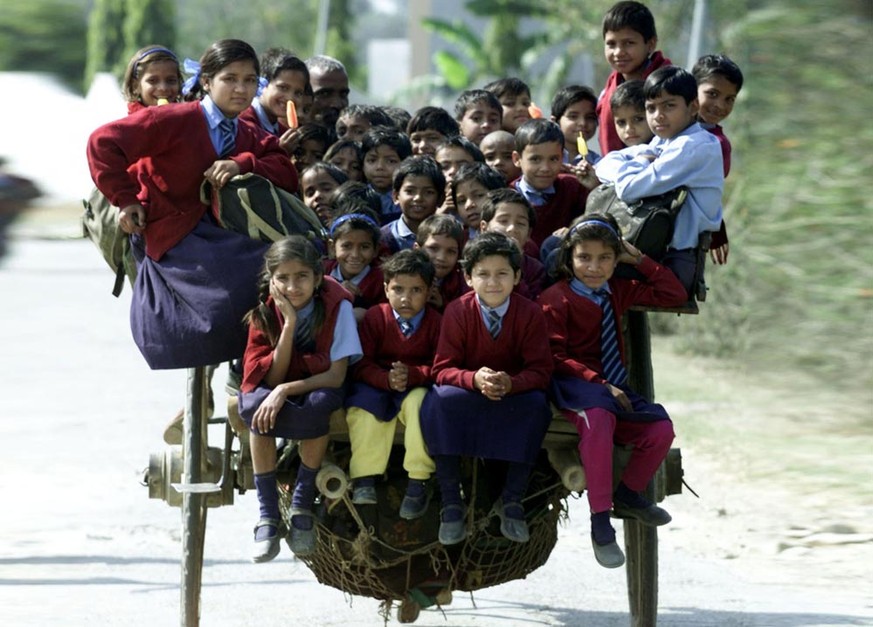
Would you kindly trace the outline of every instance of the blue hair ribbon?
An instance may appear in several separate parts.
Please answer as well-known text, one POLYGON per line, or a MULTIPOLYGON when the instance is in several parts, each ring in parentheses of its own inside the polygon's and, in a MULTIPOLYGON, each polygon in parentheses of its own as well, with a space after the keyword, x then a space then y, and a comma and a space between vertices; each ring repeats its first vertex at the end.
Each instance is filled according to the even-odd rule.
POLYGON ((580 229, 588 225, 595 225, 604 227, 608 230, 620 240, 621 240, 621 236, 612 225, 607 222, 601 220, 595 219, 586 220, 579 223, 572 228, 570 232, 575 232, 580 229))
POLYGON ((329 233, 332 238, 334 235, 336 230, 340 225, 353 219, 361 220, 371 225, 378 230, 380 227, 371 217, 361 213, 349 213, 336 218, 331 225, 329 233))
POLYGON ((256 97, 260 96, 266 88, 269 83, 265 76, 260 76, 258 80, 258 87, 256 93, 256 97))
POLYGON ((183 63, 183 71, 187 74, 192 75, 184 82, 182 90, 183 94, 187 95, 191 92, 199 80, 201 69, 200 63, 190 58, 186 58, 183 63))

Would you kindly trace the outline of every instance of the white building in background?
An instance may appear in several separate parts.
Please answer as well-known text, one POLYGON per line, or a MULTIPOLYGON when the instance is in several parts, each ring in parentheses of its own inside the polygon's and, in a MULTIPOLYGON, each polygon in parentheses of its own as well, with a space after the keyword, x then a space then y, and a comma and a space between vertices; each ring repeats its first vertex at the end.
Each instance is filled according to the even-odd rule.
POLYGON ((96 127, 125 115, 126 107, 116 79, 107 73, 96 76, 86 97, 73 93, 53 75, 41 73, 0 72, 0 93, 6 95, 0 104, 0 154, 8 159, 7 168, 9 172, 31 178, 45 194, 40 203, 51 204, 74 202, 88 195, 93 186, 85 157, 87 138, 96 127))

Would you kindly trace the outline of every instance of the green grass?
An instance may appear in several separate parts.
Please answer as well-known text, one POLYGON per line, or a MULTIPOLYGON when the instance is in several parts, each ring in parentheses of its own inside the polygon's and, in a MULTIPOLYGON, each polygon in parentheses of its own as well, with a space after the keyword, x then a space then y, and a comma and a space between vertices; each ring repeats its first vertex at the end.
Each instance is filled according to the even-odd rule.
POLYGON ((783 373, 784 382, 802 396, 813 397, 822 385, 857 399, 858 411, 868 415, 873 395, 873 128, 868 112, 873 96, 871 21, 857 3, 769 2, 726 30, 724 50, 743 67, 746 81, 733 115, 724 126, 733 144, 734 163, 725 193, 725 211, 731 238, 731 259, 727 267, 708 267, 709 298, 700 316, 671 325, 679 332, 681 348, 700 354, 734 357, 756 372, 783 373), (802 389, 792 385, 792 372, 809 374, 810 384, 802 389))

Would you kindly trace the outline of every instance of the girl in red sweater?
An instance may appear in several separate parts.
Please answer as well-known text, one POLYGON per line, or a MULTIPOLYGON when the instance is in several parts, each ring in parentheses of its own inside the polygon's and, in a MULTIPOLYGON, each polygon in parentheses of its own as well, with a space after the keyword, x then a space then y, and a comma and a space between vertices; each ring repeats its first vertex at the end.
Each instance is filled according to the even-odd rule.
POLYGON ((157 45, 151 45, 138 50, 131 58, 124 74, 122 92, 127 104, 129 113, 133 113, 150 106, 162 104, 158 101, 177 102, 181 93, 182 77, 177 57, 170 49, 157 45))
POLYGON ((552 399, 578 431, 580 457, 585 468, 595 557, 602 566, 614 568, 624 564, 624 555, 615 540, 615 532, 610 522, 610 509, 618 516, 634 518, 647 525, 663 525, 671 520, 669 514, 640 495, 666 455, 674 436, 671 422, 664 408, 638 395, 628 387, 623 355, 621 315, 633 305, 678 306, 687 300, 684 288, 673 273, 644 255, 620 237, 618 226, 611 215, 589 214, 577 221, 563 241, 558 255, 557 268, 564 278, 541 294, 539 300, 547 319, 549 336, 555 367, 552 383, 552 399), (614 494, 612 455, 614 443, 634 445, 631 457, 614 494), (617 263, 633 264, 647 280, 641 281, 613 277, 617 263))

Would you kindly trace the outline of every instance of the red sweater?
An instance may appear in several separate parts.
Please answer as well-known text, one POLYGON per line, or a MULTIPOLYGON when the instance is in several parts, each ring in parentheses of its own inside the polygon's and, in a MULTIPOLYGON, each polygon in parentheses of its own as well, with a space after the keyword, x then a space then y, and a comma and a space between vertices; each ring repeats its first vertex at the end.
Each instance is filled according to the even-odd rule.
POLYGON ((409 337, 405 337, 400 329, 390 304, 383 303, 369 309, 359 327, 363 356, 351 372, 353 380, 363 382, 377 389, 389 391, 389 373, 393 362, 400 361, 409 367, 407 390, 432 382, 431 373, 433 357, 440 331, 441 314, 428 306, 417 331, 409 337))
MULTIPOLYGON (((560 173, 554 183, 555 192, 545 205, 534 207, 536 214, 536 223, 531 232, 530 239, 538 246, 557 229, 568 226, 572 220, 584 213, 588 191, 573 175, 560 173)), ((511 184, 514 189, 518 189, 518 179, 511 184)), ((531 254, 530 250, 526 247, 525 252, 531 254)))
POLYGON ((539 306, 528 299, 511 296, 509 308, 503 318, 501 332, 496 339, 492 338, 484 323, 475 292, 469 292, 448 305, 445 311, 433 366, 433 375, 437 384, 454 386, 474 390, 474 375, 482 366, 509 374, 512 382, 511 395, 534 390, 545 390, 549 383, 553 368, 544 315, 539 306))
MULTIPOLYGON (((601 339, 602 311, 600 306, 587 297, 577 294, 572 290, 569 280, 563 280, 543 291, 539 299, 548 323, 548 333, 555 366, 555 374, 579 378, 590 382, 605 383, 602 373, 601 352, 601 339)), ((687 301, 686 291, 674 274, 645 255, 637 268, 648 280, 642 281, 612 277, 609 281, 611 292, 611 302, 616 319, 616 328, 621 329, 621 317, 632 305, 645 305, 669 307, 681 305, 687 301)), ((624 363, 623 337, 619 332, 618 337, 619 348, 624 363)))
MULTIPOLYGON (((324 321, 315 338, 315 350, 310 353, 293 350, 290 364, 284 379, 287 382, 299 380, 327 371, 330 367, 330 353, 339 307, 343 300, 352 301, 351 294, 331 277, 325 277, 320 292, 320 297, 324 303, 325 313, 324 321)), ((251 392, 260 384, 272 365, 274 346, 263 331, 250 324, 247 344, 243 358, 243 379, 241 387, 242 392, 251 392)), ((266 304, 271 307, 281 329, 284 319, 270 296, 266 304)))
POLYGON ((537 259, 525 253, 522 258, 521 273, 521 280, 513 291, 531 300, 536 300, 539 295, 543 290, 545 284, 546 276, 545 266, 537 259))
POLYGON ((462 271, 460 265, 456 265, 454 269, 445 277, 438 287, 443 303, 442 307, 434 309, 442 313, 451 301, 455 300, 465 293, 469 292, 470 288, 466 282, 462 271))
MULTIPOLYGON (((207 210, 207 206, 200 202, 200 187, 204 179, 203 174, 218 158, 209 137, 207 122, 198 101, 157 107, 149 107, 99 128, 90 135, 87 151, 90 170, 95 184, 114 206, 121 207, 141 203, 147 211, 147 224, 145 229, 146 253, 153 259, 157 260, 191 231, 207 210), (135 179, 128 174, 128 168, 136 164, 135 179)), ((235 150, 230 158, 240 166, 240 173, 255 172, 292 193, 297 190, 297 174, 287 155, 279 146, 277 139, 244 122, 239 122, 235 150)))
MULTIPOLYGON (((624 77, 618 71, 614 71, 609 75, 604 89, 599 97, 596 109, 599 127, 598 132, 601 155, 604 156, 611 151, 623 149, 624 145, 616 132, 610 104, 610 99, 617 87, 625 81, 624 77)), ((642 79, 645 80, 652 72, 661 67, 670 65, 671 61, 659 51, 654 51, 643 73, 642 79)))
MULTIPOLYGON (((381 303, 386 302, 386 298, 384 284, 384 277, 381 268, 374 263, 370 265, 370 270, 368 273, 357 287, 359 292, 358 294, 354 296, 353 306, 368 309, 373 306, 381 303)), ((337 267, 337 262, 334 258, 325 262, 325 276, 327 276, 337 267)))

